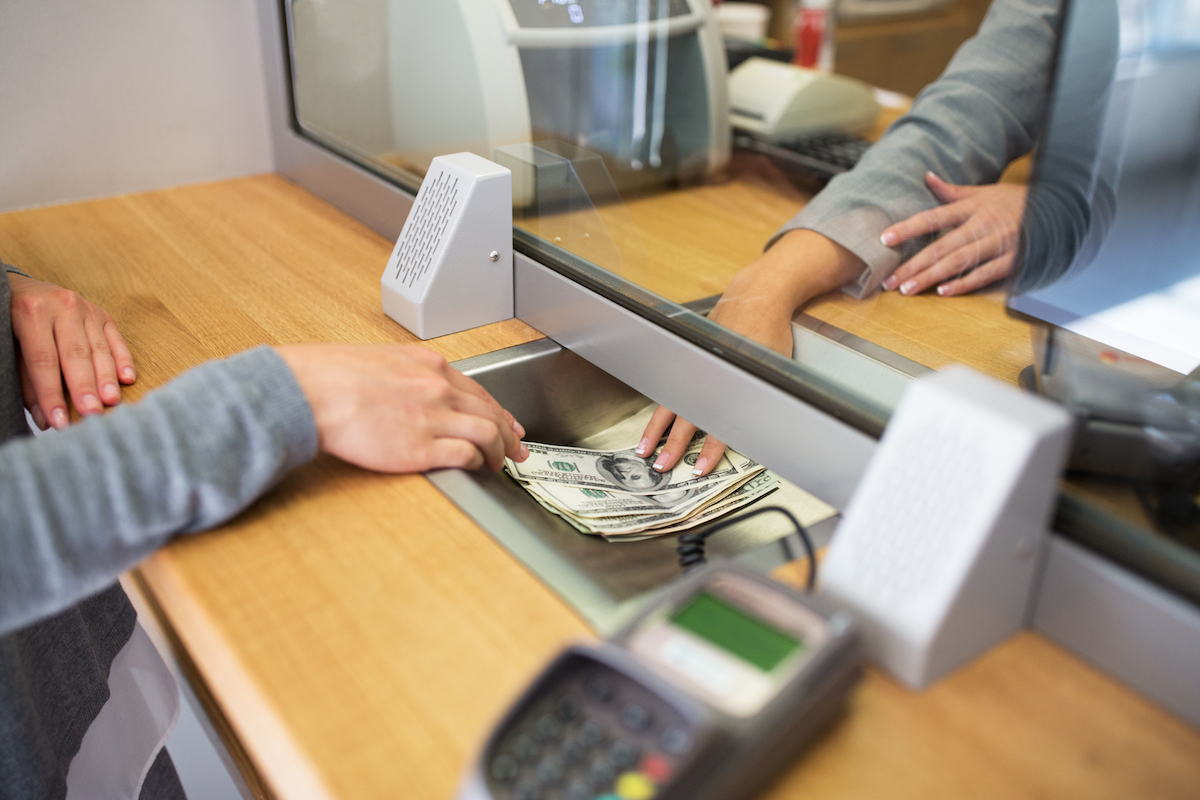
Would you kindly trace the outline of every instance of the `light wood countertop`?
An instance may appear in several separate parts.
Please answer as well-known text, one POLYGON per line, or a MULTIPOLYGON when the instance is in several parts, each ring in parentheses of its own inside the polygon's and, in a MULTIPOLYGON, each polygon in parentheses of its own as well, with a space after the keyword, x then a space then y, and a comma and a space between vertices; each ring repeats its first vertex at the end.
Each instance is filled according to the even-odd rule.
MULTIPOLYGON (((281 798, 448 798, 492 721, 536 670, 564 643, 590 634, 581 620, 421 476, 379 476, 323 456, 297 471, 237 520, 215 532, 182 538, 141 565, 140 573, 182 649, 185 665, 269 790, 281 798)), ((265 176, 0 215, 0 254, 33 274, 76 289, 110 310, 127 336, 141 373, 130 402, 191 366, 259 344, 314 341, 411 342, 413 338, 379 311, 379 276, 392 244, 277 176, 265 176)), ((924 693, 913 694, 875 671, 870 672, 843 719, 766 796, 773 798, 949 797, 1180 798, 1200 796, 1200 734, 1034 633, 1023 633, 924 693)), ((973 319, 996 302, 986 296, 948 304, 887 295, 869 309, 837 297, 812 310, 840 327, 878 326, 876 341, 891 336, 930 348, 949 359, 972 354, 954 319, 973 319)), ((740 263, 764 241, 757 189, 732 187, 743 194, 728 232, 695 231, 725 241, 717 271, 740 263)), ((516 320, 432 341, 430 345, 454 360, 537 338, 539 333, 516 320)), ((715 190, 669 203, 730 203, 715 190)), ((711 295, 724 287, 718 273, 702 289, 711 295)))

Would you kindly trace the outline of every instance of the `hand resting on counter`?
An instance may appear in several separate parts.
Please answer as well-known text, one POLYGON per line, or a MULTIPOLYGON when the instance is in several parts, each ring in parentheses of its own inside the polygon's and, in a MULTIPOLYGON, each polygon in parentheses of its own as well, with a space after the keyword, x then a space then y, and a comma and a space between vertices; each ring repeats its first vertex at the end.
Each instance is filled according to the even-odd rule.
POLYGON ((894 247, 915 237, 944 231, 945 233, 898 267, 882 284, 886 290, 898 290, 905 295, 918 294, 936 285, 938 294, 944 296, 965 294, 988 285, 1010 274, 1013 266, 1019 230, 1027 193, 1027 187, 1000 183, 982 186, 960 186, 947 183, 932 173, 926 173, 926 183, 943 205, 917 214, 886 229, 880 239, 885 246, 894 247))
MULTIPOLYGON (((823 235, 810 230, 798 229, 786 233, 755 261, 739 271, 709 316, 712 321, 790 358, 793 347, 791 320, 798 310, 812 299, 837 288, 858 276, 865 267, 864 262, 848 250, 823 235)), ((697 428, 661 405, 653 415, 637 448, 638 455, 649 456, 669 425, 671 430, 666 444, 653 465, 660 472, 670 470, 683 454, 697 428)), ((709 436, 692 471, 699 475, 707 475, 718 462, 725 449, 725 444, 709 436)))
POLYGON ((75 292, 53 284, 10 273, 12 328, 19 350, 20 380, 25 403, 36 424, 44 430, 48 427, 65 428, 70 422, 63 390, 64 382, 73 407, 82 415, 97 414, 121 401, 119 384, 131 384, 137 379, 133 358, 111 315, 75 292))
MULTIPOLYGON (((295 375, 313 411, 322 449, 360 467, 387 472, 415 472, 447 467, 502 469, 505 455, 521 462, 528 454, 520 440, 525 430, 478 384, 452 368, 440 354, 416 345, 290 345, 277 349, 295 375)), ((110 313, 71 290, 10 272, 12 324, 19 351, 19 369, 25 404, 38 427, 66 428, 70 422, 63 390, 64 382, 74 408, 83 416, 97 414, 121 401, 119 384, 132 384, 137 377, 130 351, 110 313)))

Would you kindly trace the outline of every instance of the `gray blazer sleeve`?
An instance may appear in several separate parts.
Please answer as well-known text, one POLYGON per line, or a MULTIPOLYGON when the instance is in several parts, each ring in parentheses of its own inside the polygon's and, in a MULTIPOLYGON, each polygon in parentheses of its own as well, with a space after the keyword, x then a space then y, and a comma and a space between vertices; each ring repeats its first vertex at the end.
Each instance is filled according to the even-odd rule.
POLYGON ((318 435, 309 405, 287 364, 274 350, 264 347, 193 369, 140 401, 42 437, 17 437, 0 447, 0 636, 65 608, 111 584, 116 577, 178 533, 202 530, 232 518, 293 468, 315 457, 318 435))
POLYGON ((902 261, 917 252, 926 242, 910 242, 902 249, 886 248, 878 239, 886 227, 939 204, 924 183, 924 173, 931 171, 953 184, 979 185, 995 182, 1009 162, 1031 150, 1041 128, 1049 88, 1059 12, 1059 0, 994 0, 977 34, 961 46, 941 77, 918 95, 911 110, 895 122, 852 171, 838 176, 768 242, 768 247, 787 231, 803 228, 818 231, 864 259, 868 268, 846 291, 860 298, 874 290, 902 261))

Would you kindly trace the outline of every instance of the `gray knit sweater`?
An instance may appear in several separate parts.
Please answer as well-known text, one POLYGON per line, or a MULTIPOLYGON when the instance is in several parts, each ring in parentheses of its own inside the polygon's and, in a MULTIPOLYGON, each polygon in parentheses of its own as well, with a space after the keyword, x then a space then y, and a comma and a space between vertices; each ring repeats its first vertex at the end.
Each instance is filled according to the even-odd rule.
MULTIPOLYGON (((136 617, 115 578, 177 534, 202 530, 234 517, 293 468, 314 458, 318 436, 310 407, 286 363, 266 346, 194 369, 133 405, 123 406, 54 434, 33 439, 26 428, 12 336, 5 332, 0 339, 0 800, 65 798, 67 769, 84 733, 108 697, 107 676, 112 660, 131 635, 136 617)), ((0 270, 0 331, 11 331, 9 281, 7 268, 0 270)))
POLYGON ((995 182, 1009 162, 1031 150, 1042 129, 1049 90, 1062 0, 994 0, 977 34, 958 50, 942 76, 919 94, 910 111, 896 121, 877 145, 870 148, 853 170, 838 176, 775 235, 770 242, 792 229, 810 228, 841 244, 866 262, 867 270, 845 290, 858 298, 870 293, 905 260, 931 240, 922 236, 897 249, 887 248, 878 241, 885 227, 940 204, 923 180, 927 170, 954 184, 980 185, 995 182))

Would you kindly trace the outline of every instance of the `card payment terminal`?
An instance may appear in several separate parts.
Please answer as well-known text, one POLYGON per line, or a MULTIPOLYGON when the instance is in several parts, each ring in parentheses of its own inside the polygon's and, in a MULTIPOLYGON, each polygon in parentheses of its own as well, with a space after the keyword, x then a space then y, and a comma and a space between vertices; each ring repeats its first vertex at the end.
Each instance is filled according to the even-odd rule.
POLYGON ((805 745, 835 715, 862 673, 858 635, 848 614, 827 610, 816 600, 747 570, 723 564, 689 574, 674 590, 605 643, 573 645, 556 657, 506 714, 489 737, 477 764, 466 774, 459 800, 568 800, 735 799, 753 796, 790 764, 805 745))

